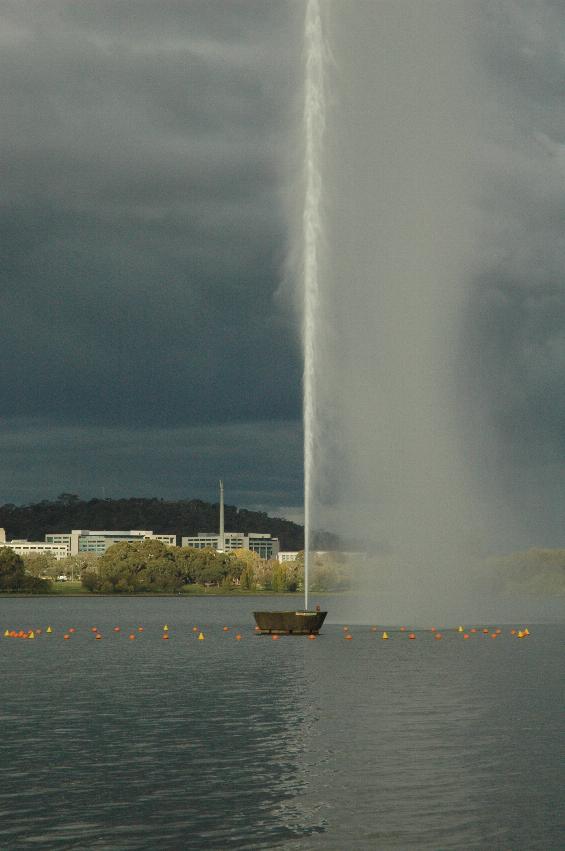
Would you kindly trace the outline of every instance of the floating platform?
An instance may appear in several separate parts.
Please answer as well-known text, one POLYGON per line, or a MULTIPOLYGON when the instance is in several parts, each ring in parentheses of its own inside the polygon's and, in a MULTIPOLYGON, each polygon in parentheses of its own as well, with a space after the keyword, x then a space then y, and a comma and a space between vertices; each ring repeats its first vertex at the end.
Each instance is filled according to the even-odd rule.
POLYGON ((279 611, 269 612, 265 611, 253 612, 254 617, 258 628, 257 633, 264 634, 305 635, 318 634, 328 612, 303 610, 301 611, 279 611))

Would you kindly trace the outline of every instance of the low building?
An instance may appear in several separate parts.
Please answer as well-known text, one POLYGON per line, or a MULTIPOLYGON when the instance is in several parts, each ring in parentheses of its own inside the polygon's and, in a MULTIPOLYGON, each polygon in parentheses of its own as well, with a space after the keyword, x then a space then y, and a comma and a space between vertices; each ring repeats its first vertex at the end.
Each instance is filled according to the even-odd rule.
POLYGON ((4 540, 0 539, 0 546, 8 547, 21 556, 29 556, 50 555, 59 560, 66 558, 68 554, 66 545, 58 544, 52 544, 44 542, 35 542, 22 539, 6 541, 4 535, 4 540))
POLYGON ((281 551, 277 553, 277 558, 279 563, 290 562, 295 562, 299 554, 299 551, 281 551))
POLYGON ((104 530, 97 531, 91 530, 73 530, 69 533, 47 533, 44 540, 49 544, 67 546, 67 555, 77 555, 81 553, 92 553, 100 555, 114 544, 124 542, 137 542, 145 540, 158 540, 169 546, 176 546, 176 534, 159 535, 147 530, 114 531, 104 530))
POLYGON ((262 558, 267 560, 272 558, 276 558, 279 552, 279 541, 268 533, 251 533, 227 532, 223 533, 224 547, 220 544, 222 536, 218 533, 209 533, 201 532, 196 536, 182 536, 182 546, 198 549, 209 548, 221 552, 230 552, 240 549, 246 549, 256 553, 262 558))

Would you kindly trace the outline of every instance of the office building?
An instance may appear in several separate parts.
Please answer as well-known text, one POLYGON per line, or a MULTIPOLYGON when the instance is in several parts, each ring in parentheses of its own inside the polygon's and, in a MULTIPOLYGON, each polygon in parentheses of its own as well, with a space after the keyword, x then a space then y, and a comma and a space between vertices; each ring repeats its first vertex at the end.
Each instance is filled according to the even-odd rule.
POLYGON ((67 546, 68 555, 77 555, 81 553, 92 553, 100 555, 114 544, 124 542, 137 542, 145 540, 158 540, 169 546, 176 546, 176 534, 157 535, 148 530, 111 531, 105 530, 98 531, 88 530, 73 530, 69 533, 52 533, 46 534, 45 539, 47 543, 67 546))
POLYGON ((296 561, 300 551, 279 551, 277 555, 277 559, 279 563, 292 562, 296 561))
POLYGON ((219 552, 231 552, 238 549, 246 549, 256 553, 264 559, 276 558, 279 551, 279 541, 268 533, 249 533, 223 532, 223 549, 221 545, 222 536, 218 533, 201 533, 196 536, 182 536, 182 546, 198 549, 210 548, 219 552))
POLYGON ((0 547, 8 547, 21 556, 27 556, 50 555, 59 560, 65 558, 68 554, 66 545, 53 543, 29 541, 25 539, 16 539, 9 541, 6 540, 5 530, 0 527, 0 547))

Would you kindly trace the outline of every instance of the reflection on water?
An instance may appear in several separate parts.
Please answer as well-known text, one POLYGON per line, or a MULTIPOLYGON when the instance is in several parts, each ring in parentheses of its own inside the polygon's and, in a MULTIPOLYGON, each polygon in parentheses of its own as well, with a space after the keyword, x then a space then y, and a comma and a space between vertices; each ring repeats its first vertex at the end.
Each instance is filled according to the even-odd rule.
POLYGON ((563 809, 558 751, 562 697, 560 675, 561 627, 539 627, 525 643, 508 637, 463 642, 452 632, 440 643, 423 634, 413 643, 395 633, 389 643, 359 626, 348 643, 337 626, 329 626, 316 642, 287 637, 277 642, 253 635, 249 615, 253 600, 101 599, 79 600, 0 600, 1 628, 53 625, 54 633, 33 641, 1 640, 3 690, 0 712, 4 734, 0 743, 0 848, 251 848, 344 849, 559 848, 563 809), (241 625, 242 642, 221 627, 241 625), (70 641, 62 641, 62 630, 72 625, 78 629, 70 641), (128 641, 129 629, 143 624, 136 641, 128 641), (192 628, 203 628, 207 640, 198 643, 192 628), (96 642, 89 628, 98 626, 105 639, 96 642), (161 639, 163 624, 170 625, 170 641, 161 639))

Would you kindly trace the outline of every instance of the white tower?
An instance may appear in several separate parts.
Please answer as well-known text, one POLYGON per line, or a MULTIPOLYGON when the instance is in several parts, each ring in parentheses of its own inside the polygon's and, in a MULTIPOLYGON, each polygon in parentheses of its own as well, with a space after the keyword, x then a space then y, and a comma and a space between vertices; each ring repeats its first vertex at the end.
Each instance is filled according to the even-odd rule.
POLYGON ((219 482, 220 495, 219 524, 219 529, 218 552, 225 552, 225 541, 224 518, 224 487, 223 482, 221 479, 219 482))

